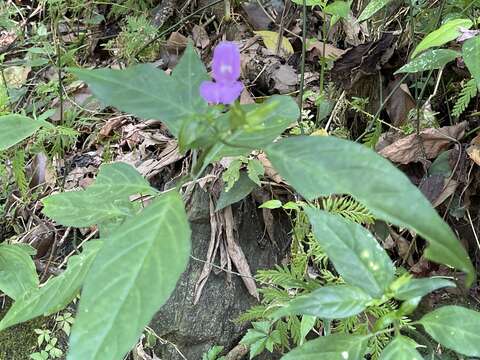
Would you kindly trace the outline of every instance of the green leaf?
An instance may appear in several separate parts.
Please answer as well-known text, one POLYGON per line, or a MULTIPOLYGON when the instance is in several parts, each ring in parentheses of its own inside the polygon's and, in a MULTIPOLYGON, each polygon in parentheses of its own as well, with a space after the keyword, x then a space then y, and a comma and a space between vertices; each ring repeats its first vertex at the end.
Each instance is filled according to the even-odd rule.
POLYGON ((453 50, 445 49, 432 49, 423 53, 419 56, 412 60, 408 63, 395 72, 395 74, 400 73, 415 73, 417 72, 441 68, 461 55, 459 52, 453 50))
POLYGON ((249 329, 246 335, 241 339, 240 343, 250 346, 250 359, 251 359, 259 354, 266 348, 271 352, 273 351, 273 346, 276 344, 280 344, 281 342, 280 334, 278 330, 270 331, 271 323, 267 321, 260 322, 252 322, 253 329, 249 329))
POLYGON ((261 186, 260 178, 264 175, 265 170, 263 165, 259 160, 255 159, 252 159, 248 161, 247 165, 247 169, 248 177, 259 186, 261 186))
POLYGON ((412 59, 418 55, 419 53, 428 49, 434 47, 442 46, 448 42, 453 40, 460 36, 460 28, 469 29, 473 24, 471 20, 467 19, 454 19, 449 21, 444 24, 438 29, 428 34, 417 46, 413 52, 411 56, 412 59))
POLYGON ((444 306, 427 314, 419 321, 424 327, 427 333, 435 340, 444 346, 464 355, 477 357, 480 356, 480 333, 479 329, 480 319, 480 313, 475 311, 458 306, 444 306))
POLYGON ((269 200, 260 205, 259 208, 274 209, 281 208, 282 206, 282 202, 278 200, 274 199, 270 200, 269 200))
POLYGON ((308 315, 304 315, 301 320, 300 327, 300 340, 299 345, 302 345, 305 341, 306 337, 314 327, 317 321, 317 317, 308 315))
POLYGON ((411 339, 407 337, 401 336, 395 337, 381 353, 380 360, 423 360, 423 358, 420 354, 416 349, 418 345, 411 339))
POLYGON ((335 334, 336 335, 324 336, 314 340, 306 342, 305 344, 295 349, 281 358, 281 360, 362 360, 365 352, 368 338, 364 336, 345 335, 335 334))
POLYGON ((28 292, 37 288, 39 284, 39 281, 34 262, 31 257, 32 253, 35 254, 35 250, 29 246, 25 246, 24 244, 0 244, 0 290, 13 299, 16 300, 28 292))
POLYGON ((232 161, 229 165, 227 169, 223 172, 222 177, 222 178, 225 183, 225 192, 229 192, 235 184, 240 178, 240 169, 243 164, 243 160, 240 158, 232 161))
POLYGON ((3 151, 27 138, 35 133, 44 123, 37 121, 25 116, 21 115, 13 114, 8 115, 0 116, 0 151, 3 151))
MULTIPOLYGON (((218 143, 212 147, 206 156, 203 162, 203 169, 212 162, 219 160, 223 157, 245 155, 256 149, 262 149, 273 142, 285 130, 293 123, 297 120, 300 114, 297 103, 290 96, 271 96, 265 103, 261 104, 250 105, 246 114, 247 124, 251 124, 240 128, 227 137, 228 145, 224 143, 218 143)), ((219 118, 217 123, 227 125, 227 121, 223 118, 219 118)))
MULTIPOLYGON (((306 0, 306 6, 313 6, 317 5, 320 6, 325 2, 322 0, 306 0)), ((292 2, 298 5, 304 6, 303 5, 303 1, 305 0, 292 0, 292 2)))
POLYGON ((178 136, 183 120, 190 119, 207 110, 207 103, 200 97, 199 88, 201 82, 208 79, 208 75, 202 62, 190 44, 170 77, 161 70, 157 69, 151 65, 144 64, 138 65, 122 70, 100 69, 95 70, 71 69, 72 73, 88 84, 94 95, 106 105, 113 106, 123 111, 131 113, 143 119, 158 119, 165 123, 174 136, 178 136))
POLYGON ((376 13, 387 5, 391 0, 373 0, 368 3, 368 4, 364 9, 358 19, 358 23, 366 20, 373 16, 376 13))
MULTIPOLYGON (((370 232, 360 225, 336 215, 310 207, 305 207, 305 211, 311 223, 315 237, 334 265, 338 272, 348 284, 358 287, 370 295, 376 297, 381 297, 394 278, 394 266, 387 254, 370 232)), ((361 301, 366 301, 365 296, 361 301)))
POLYGON ((334 194, 349 194, 368 208, 375 217, 400 226, 412 229, 431 243, 424 254, 427 259, 452 266, 467 273, 467 284, 472 284, 475 278, 475 271, 465 250, 452 231, 432 207, 430 203, 402 172, 394 167, 390 162, 364 146, 353 142, 332 137, 296 137, 282 140, 268 147, 266 152, 275 169, 303 196, 309 200, 334 194))
POLYGON ((70 351, 67 359, 112 360, 121 359, 131 349, 154 314, 167 300, 174 289, 177 281, 187 265, 190 252, 190 229, 182 200, 177 192, 170 191, 155 200, 139 214, 128 219, 112 233, 103 246, 89 272, 84 285, 77 315, 70 338, 70 351))
POLYGON ((367 303, 373 299, 359 288, 347 285, 337 285, 333 286, 327 286, 321 287, 307 294, 298 296, 288 302, 286 306, 274 312, 272 316, 277 319, 280 317, 288 315, 309 315, 324 319, 340 319, 349 317, 360 313, 366 308, 367 303))
POLYGON ((347 1, 337 0, 332 3, 328 4, 324 9, 325 13, 332 15, 331 24, 332 25, 334 25, 340 18, 344 18, 344 19, 348 18, 350 11, 351 1, 347 1))
POLYGON ((9 327, 32 319, 41 315, 48 316, 61 310, 73 300, 78 293, 88 270, 96 255, 102 245, 101 241, 90 241, 83 246, 83 252, 79 255, 74 255, 68 260, 67 269, 59 275, 48 280, 45 285, 26 294, 21 298, 16 300, 7 313, 0 322, 0 331, 9 327))
POLYGON ((462 47, 462 53, 464 61, 466 65, 476 82, 478 88, 480 91, 480 63, 479 59, 480 49, 480 36, 476 36, 476 37, 469 39, 465 41, 462 47))
POLYGON ((134 167, 125 163, 117 162, 118 163, 105 164, 101 166, 95 183, 85 190, 79 191, 73 191, 54 194, 47 197, 42 200, 44 207, 42 212, 50 218, 63 225, 68 226, 83 227, 95 224, 103 224, 115 219, 121 218, 132 215, 134 209, 129 200, 129 196, 137 194, 147 194, 154 195, 156 192, 134 167))
POLYGON ((257 187, 257 186, 248 176, 245 172, 240 172, 240 178, 234 184, 232 188, 227 192, 223 189, 217 202, 215 211, 218 211, 222 209, 243 199, 250 194, 253 189, 257 187))
POLYGON ((422 297, 431 292, 441 288, 448 287, 456 287, 455 283, 446 279, 442 278, 423 278, 421 279, 412 279, 404 284, 394 291, 394 297, 399 300, 406 300, 411 299, 417 297, 422 297))

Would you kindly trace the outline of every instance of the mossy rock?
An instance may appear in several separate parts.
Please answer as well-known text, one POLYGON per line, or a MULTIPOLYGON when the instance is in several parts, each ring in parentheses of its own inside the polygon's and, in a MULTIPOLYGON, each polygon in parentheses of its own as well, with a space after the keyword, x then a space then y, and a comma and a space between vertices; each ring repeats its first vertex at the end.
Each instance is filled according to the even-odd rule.
MULTIPOLYGON (((30 355, 31 354, 38 351, 37 346, 37 335, 34 330, 37 329, 51 329, 53 326, 52 321, 52 317, 39 317, 32 320, 9 328, 0 332, 0 360, 28 360, 30 355)), ((58 340, 58 346, 65 352, 66 339, 60 338, 58 340)), ((6 306, 2 309, 0 309, 0 320, 5 315, 8 310, 9 306, 6 306)), ((57 338, 62 334, 56 334, 57 338)), ((63 357, 58 360, 64 359, 63 357)))

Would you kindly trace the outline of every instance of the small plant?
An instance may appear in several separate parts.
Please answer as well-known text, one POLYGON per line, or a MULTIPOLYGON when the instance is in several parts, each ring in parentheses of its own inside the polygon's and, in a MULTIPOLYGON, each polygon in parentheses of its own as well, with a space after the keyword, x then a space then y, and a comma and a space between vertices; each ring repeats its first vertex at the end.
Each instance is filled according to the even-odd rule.
POLYGON ((29 359, 36 360, 44 360, 55 359, 59 358, 63 355, 63 351, 56 347, 58 340, 55 336, 53 336, 51 330, 41 329, 34 329, 35 333, 38 335, 37 340, 37 345, 40 351, 31 354, 29 359))
POLYGON ((151 24, 150 20, 144 15, 137 16, 128 16, 124 27, 116 39, 110 41, 106 44, 106 48, 114 53, 116 57, 123 60, 129 64, 135 62, 136 57, 141 61, 153 61, 157 55, 159 50, 159 45, 153 44, 140 53, 137 52, 147 43, 155 38, 157 32, 157 28, 151 24))
POLYGON ((223 356, 219 356, 220 354, 223 350, 224 349, 223 346, 214 346, 202 355, 202 360, 223 360, 227 359, 223 356))

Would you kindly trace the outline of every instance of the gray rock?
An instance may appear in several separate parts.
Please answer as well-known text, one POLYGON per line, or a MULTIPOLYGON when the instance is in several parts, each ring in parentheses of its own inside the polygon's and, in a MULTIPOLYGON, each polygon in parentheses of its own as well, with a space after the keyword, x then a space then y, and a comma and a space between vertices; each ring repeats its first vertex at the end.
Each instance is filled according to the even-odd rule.
MULTIPOLYGON (((247 291, 242 281, 238 276, 232 275, 232 281, 228 283, 224 272, 217 274, 212 272, 204 288, 198 304, 193 305, 195 285, 204 264, 192 259, 177 285, 176 289, 167 303, 156 315, 152 321, 151 326, 159 336, 175 345, 188 360, 200 360, 203 353, 215 345, 223 345, 227 351, 236 346, 248 328, 250 324, 237 324, 232 321, 257 302, 247 291)), ((253 274, 260 268, 270 268, 284 257, 271 242, 264 239, 264 226, 260 211, 251 199, 247 198, 233 207, 234 215, 238 230, 237 239, 248 261, 253 274)), ((210 226, 208 194, 199 189, 194 193, 189 214, 192 230, 192 255, 199 259, 205 259, 210 237, 210 226)), ((275 213, 276 241, 281 249, 285 249, 288 244, 289 223, 287 219, 280 219, 280 213, 275 213)), ((159 344, 155 353, 163 360, 184 360, 172 344, 159 344)), ((278 357, 268 353, 262 358, 272 360, 278 357)))

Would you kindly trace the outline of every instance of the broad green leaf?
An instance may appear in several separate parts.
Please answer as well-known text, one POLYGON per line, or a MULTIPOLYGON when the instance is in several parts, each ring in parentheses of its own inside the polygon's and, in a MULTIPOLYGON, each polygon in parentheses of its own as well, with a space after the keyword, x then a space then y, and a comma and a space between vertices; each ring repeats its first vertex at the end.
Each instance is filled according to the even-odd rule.
MULTIPOLYGON (((378 243, 371 233, 362 226, 336 215, 311 207, 305 207, 305 211, 310 221, 316 239, 327 254, 338 272, 348 284, 358 287, 370 295, 376 297, 381 297, 394 278, 394 266, 384 249, 378 243)), ((362 301, 367 301, 364 296, 362 301)))
POLYGON ((39 284, 39 281, 34 262, 31 257, 32 253, 35 254, 35 250, 32 248, 23 244, 0 244, 0 290, 14 300, 18 299, 28 292, 37 288, 39 284))
POLYGON ((47 197, 42 200, 44 206, 43 213, 60 224, 67 226, 83 227, 95 224, 102 224, 107 223, 113 220, 132 215, 135 209, 129 200, 130 195, 141 194, 147 194, 154 195, 156 192, 134 167, 130 165, 119 162, 110 164, 106 164, 101 166, 95 183, 85 190, 59 193, 47 197))
POLYGON ((274 199, 270 200, 269 200, 260 205, 259 208, 274 209, 281 208, 282 206, 282 202, 278 200, 274 199))
POLYGON ((424 327, 427 333, 435 340, 444 346, 464 355, 480 357, 480 313, 460 306, 444 306, 427 314, 419 321, 424 327))
POLYGON ((480 50, 480 36, 476 36, 476 37, 469 39, 465 41, 462 47, 462 53, 464 61, 466 65, 476 82, 478 88, 480 91, 480 62, 479 58, 480 50))
POLYGON ((418 297, 422 297, 435 290, 446 287, 456 287, 455 283, 446 279, 442 278, 422 278, 420 279, 412 279, 395 290, 393 295, 396 299, 401 300, 406 300, 418 297))
POLYGON ((72 256, 68 261, 67 269, 61 274, 48 280, 45 285, 28 293, 16 300, 7 313, 0 322, 0 331, 9 327, 32 319, 39 316, 45 316, 50 315, 61 310, 73 300, 78 293, 83 282, 87 272, 102 244, 101 241, 90 241, 83 246, 83 250, 81 254, 72 256))
POLYGON ((308 342, 290 352, 282 357, 281 360, 363 360, 363 356, 366 350, 367 340, 367 336, 344 335, 336 334, 335 335, 325 336, 319 338, 308 342))
POLYGON ((257 187, 257 186, 248 176, 245 172, 240 172, 240 178, 235 183, 231 189, 227 192, 223 190, 218 200, 215 211, 218 211, 222 209, 243 199, 252 192, 253 189, 257 187))
POLYGON ((338 18, 348 18, 350 11, 351 1, 347 1, 337 0, 332 3, 328 4, 325 8, 326 13, 338 18))
POLYGON ((395 72, 395 74, 400 73, 414 73, 429 70, 442 68, 444 66, 448 63, 461 56, 459 52, 453 50, 445 49, 431 49, 421 54, 415 58, 395 72))
POLYGON ((427 259, 452 266, 467 273, 467 284, 472 284, 475 278, 475 272, 467 253, 450 228, 439 216, 425 197, 400 170, 396 169, 390 162, 363 145, 333 137, 296 137, 282 140, 266 148, 266 152, 275 169, 303 196, 309 200, 334 194, 349 194, 368 208, 375 217, 397 225, 412 229, 430 242, 424 254, 427 259))
POLYGON ((300 340, 299 345, 302 345, 305 341, 306 337, 314 327, 317 321, 317 319, 315 316, 305 315, 301 317, 300 328, 300 340))
POLYGON ((21 115, 13 114, 8 115, 0 116, 0 151, 5 150, 34 134, 43 124, 42 122, 34 120, 28 117, 21 115))
POLYGON ((368 3, 368 4, 364 9, 358 19, 358 23, 366 20, 373 16, 376 13, 387 5, 391 0, 373 0, 368 3))
POLYGON ((209 79, 205 68, 192 46, 190 44, 170 77, 161 70, 157 69, 151 65, 144 64, 138 65, 122 70, 100 69, 95 70, 77 69, 71 69, 71 72, 87 83, 95 96, 106 105, 113 106, 123 111, 132 113, 137 116, 144 119, 158 119, 165 123, 171 132, 177 137, 183 120, 193 118, 207 109, 207 103, 200 97, 199 88, 201 81, 209 79))
POLYGON ((70 351, 66 359, 113 360, 121 359, 131 349, 154 314, 167 300, 174 289, 177 281, 187 265, 190 252, 190 230, 182 200, 176 191, 170 191, 155 200, 139 214, 128 219, 111 234, 100 251, 85 280, 77 315, 70 338, 70 351))
POLYGON ((407 337, 401 336, 395 337, 381 353, 380 360, 424 360, 420 353, 416 350, 417 344, 411 339, 407 337))
POLYGON ((441 46, 452 40, 456 39, 460 34, 460 28, 469 29, 473 24, 472 20, 466 19, 454 19, 449 21, 444 24, 438 29, 428 34, 417 46, 413 52, 411 56, 412 59, 418 55, 421 52, 431 48, 441 46))
POLYGON ((347 285, 337 285, 333 286, 327 286, 321 287, 307 294, 298 296, 288 302, 286 306, 276 311, 272 316, 276 318, 288 315, 309 315, 324 319, 340 319, 349 317, 361 313, 366 307, 368 302, 372 300, 370 296, 359 288, 347 285))
MULTIPOLYGON (((219 142, 208 151, 203 162, 203 169, 212 162, 216 161, 226 156, 236 156, 248 154, 253 150, 258 149, 262 149, 268 145, 280 135, 293 123, 298 119, 300 113, 296 103, 290 96, 273 96, 263 104, 256 104, 250 107, 246 114, 247 123, 250 124, 238 129, 228 136, 228 144, 219 142)), ((220 118, 218 120, 219 124, 227 124, 226 119, 220 118)))

